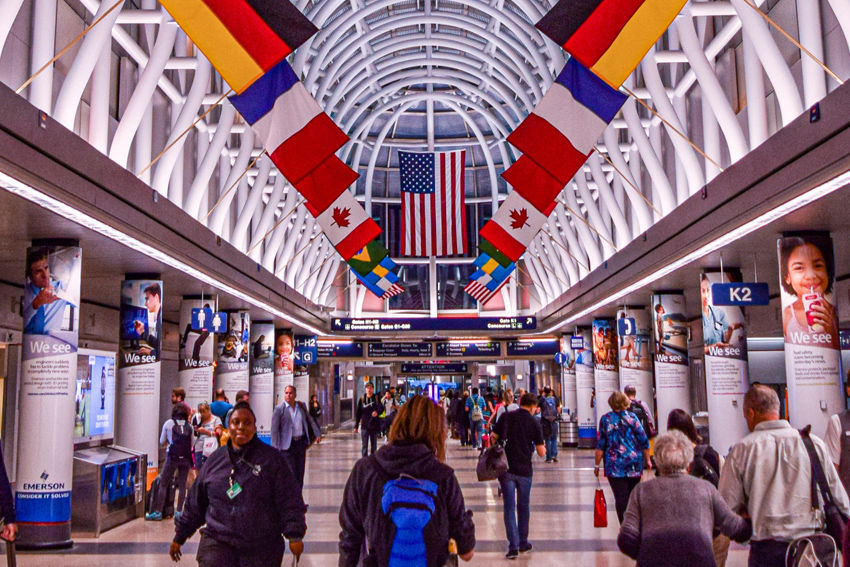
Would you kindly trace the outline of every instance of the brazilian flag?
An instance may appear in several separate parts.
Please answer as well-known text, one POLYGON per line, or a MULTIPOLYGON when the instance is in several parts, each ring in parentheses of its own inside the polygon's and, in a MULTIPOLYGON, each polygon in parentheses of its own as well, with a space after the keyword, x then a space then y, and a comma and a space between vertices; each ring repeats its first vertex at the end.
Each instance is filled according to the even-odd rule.
POLYGON ((362 276, 366 276, 388 255, 388 251, 379 240, 376 239, 371 241, 353 256, 348 261, 349 266, 357 273, 362 276))
POLYGON ((497 261, 501 266, 505 267, 509 266, 514 262, 492 244, 488 241, 482 238, 479 243, 478 247, 481 252, 488 255, 497 261))

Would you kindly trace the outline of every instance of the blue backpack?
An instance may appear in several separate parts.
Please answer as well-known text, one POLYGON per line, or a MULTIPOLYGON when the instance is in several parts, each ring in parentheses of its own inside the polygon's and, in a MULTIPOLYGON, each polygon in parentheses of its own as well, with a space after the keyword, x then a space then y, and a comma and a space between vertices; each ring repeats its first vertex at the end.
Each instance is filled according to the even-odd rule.
POLYGON ((384 484, 381 502, 382 509, 396 527, 390 551, 388 567, 427 567, 426 547, 424 535, 424 529, 431 519, 436 507, 437 484, 431 481, 417 479, 407 475, 403 475, 384 484))

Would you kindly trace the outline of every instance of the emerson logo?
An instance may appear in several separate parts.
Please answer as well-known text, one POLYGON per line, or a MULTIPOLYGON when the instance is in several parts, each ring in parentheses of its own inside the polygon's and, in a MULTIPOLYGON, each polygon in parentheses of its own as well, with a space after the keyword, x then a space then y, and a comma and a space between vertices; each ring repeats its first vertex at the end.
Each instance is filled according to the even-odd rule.
MULTIPOLYGON (((23 490, 65 490, 65 483, 56 482, 52 483, 47 482, 35 483, 28 483, 26 481, 23 485, 23 490)), ((43 481, 48 481, 49 475, 46 470, 41 473, 40 478, 43 481)))

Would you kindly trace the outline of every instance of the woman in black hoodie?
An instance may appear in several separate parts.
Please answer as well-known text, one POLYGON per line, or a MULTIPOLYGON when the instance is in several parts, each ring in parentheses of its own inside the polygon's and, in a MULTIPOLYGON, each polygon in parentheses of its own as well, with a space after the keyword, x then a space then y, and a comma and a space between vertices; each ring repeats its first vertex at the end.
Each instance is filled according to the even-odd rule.
POLYGON ((356 567, 362 558, 364 567, 391 567, 405 563, 405 558, 417 557, 420 561, 424 554, 426 567, 443 567, 448 556, 449 538, 456 540, 458 556, 467 561, 472 558, 475 540, 472 512, 466 510, 462 493, 453 469, 445 464, 446 425, 442 409, 425 396, 416 396, 403 406, 396 416, 389 434, 389 443, 371 456, 362 458, 356 463, 346 484, 340 515, 339 567, 356 567), (400 530, 407 531, 400 537, 395 537, 400 530))

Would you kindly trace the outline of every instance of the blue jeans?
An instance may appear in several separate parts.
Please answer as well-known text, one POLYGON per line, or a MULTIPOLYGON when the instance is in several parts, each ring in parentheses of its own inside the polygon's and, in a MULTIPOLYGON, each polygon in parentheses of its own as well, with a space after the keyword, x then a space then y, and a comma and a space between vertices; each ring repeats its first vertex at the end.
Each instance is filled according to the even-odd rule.
POLYGON ((470 430, 471 428, 471 443, 476 449, 481 447, 483 433, 484 433, 484 420, 480 420, 476 422, 471 420, 470 430))
POLYGON ((546 462, 550 461, 558 456, 558 452, 557 433, 553 433, 552 435, 544 439, 546 452, 546 462))
POLYGON ((504 520, 509 547, 509 551, 516 551, 528 547, 528 539, 530 512, 530 494, 532 483, 532 477, 521 476, 506 472, 499 480, 502 490, 504 509, 504 520))

